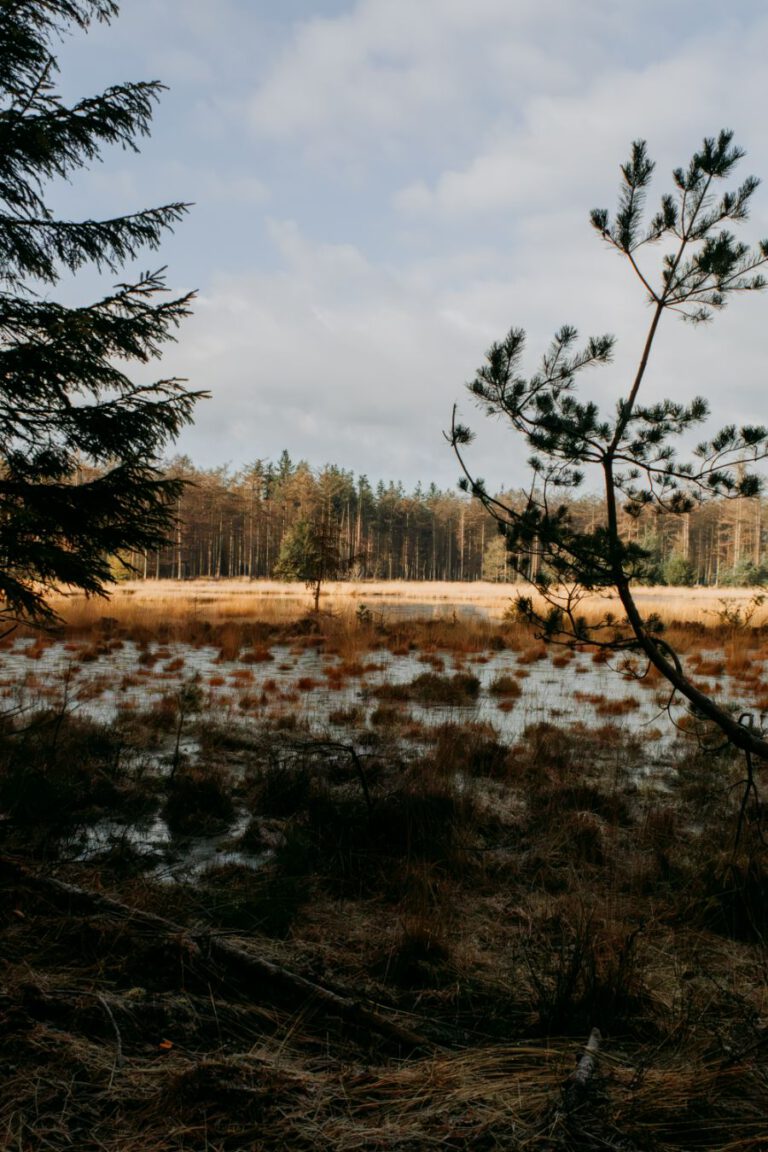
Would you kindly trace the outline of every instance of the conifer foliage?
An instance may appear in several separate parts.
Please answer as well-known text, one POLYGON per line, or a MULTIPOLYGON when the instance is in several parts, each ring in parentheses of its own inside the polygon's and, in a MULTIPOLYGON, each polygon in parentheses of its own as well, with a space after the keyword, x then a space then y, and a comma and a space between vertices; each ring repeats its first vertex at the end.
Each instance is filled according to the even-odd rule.
POLYGON ((469 388, 480 407, 490 415, 503 416, 531 450, 532 485, 520 506, 493 497, 465 463, 464 449, 473 435, 454 418, 450 439, 464 470, 463 483, 498 520, 513 558, 533 572, 541 600, 520 596, 517 609, 549 639, 572 644, 584 641, 648 660, 691 705, 738 747, 768 758, 768 742, 746 716, 740 718, 696 686, 663 636, 657 619, 641 615, 632 593, 632 581, 642 576, 650 554, 620 531, 621 510, 635 518, 652 513, 687 513, 711 497, 752 497, 760 493, 760 478, 749 466, 768 455, 768 428, 729 425, 685 455, 687 435, 708 417, 707 400, 644 402, 643 387, 659 324, 667 312, 697 324, 707 320, 737 294, 766 288, 763 270, 768 260, 768 240, 753 249, 736 239, 731 227, 745 221, 758 181, 750 176, 733 189, 720 191, 744 154, 728 130, 706 139, 685 168, 673 171, 673 190, 663 195, 657 212, 647 219, 644 204, 654 168, 644 141, 636 141, 622 169, 618 208, 613 218, 602 208, 591 213, 591 222, 602 242, 625 259, 650 304, 650 319, 634 376, 617 396, 613 413, 603 415, 594 402, 579 398, 576 381, 587 367, 611 363, 613 337, 593 337, 580 349, 576 331, 567 325, 557 332, 536 374, 522 375, 525 333, 517 327, 492 348, 469 388), (564 494, 577 491, 587 479, 600 485, 604 512, 590 529, 576 522, 564 494), (615 589, 624 614, 618 618, 608 612, 600 623, 589 623, 578 608, 585 595, 615 589), (659 262, 647 261, 648 250, 660 244, 666 249, 659 262))
POLYGON ((53 291, 62 279, 89 265, 113 275, 145 250, 154 250, 187 209, 180 202, 99 221, 58 220, 46 203, 45 192, 51 181, 70 178, 113 143, 135 152, 137 139, 146 134, 162 85, 157 82, 121 84, 67 106, 56 94, 56 45, 63 33, 86 30, 93 21, 109 22, 118 12, 114 0, 0 0, 0 609, 5 619, 50 618, 48 592, 63 585, 101 595, 112 578, 111 559, 122 551, 157 548, 166 536, 180 488, 179 481, 163 477, 157 466, 160 453, 190 419, 198 393, 189 392, 176 378, 135 384, 126 373, 126 362, 146 363, 155 358, 189 309, 191 295, 167 299, 162 272, 139 274, 95 302, 72 307, 55 301, 53 291))
POLYGON ((301 580, 312 593, 314 611, 318 613, 322 584, 327 581, 341 579, 349 572, 350 561, 345 557, 338 525, 329 515, 320 515, 310 519, 301 519, 287 531, 283 539, 274 574, 279 579, 290 581, 301 580))

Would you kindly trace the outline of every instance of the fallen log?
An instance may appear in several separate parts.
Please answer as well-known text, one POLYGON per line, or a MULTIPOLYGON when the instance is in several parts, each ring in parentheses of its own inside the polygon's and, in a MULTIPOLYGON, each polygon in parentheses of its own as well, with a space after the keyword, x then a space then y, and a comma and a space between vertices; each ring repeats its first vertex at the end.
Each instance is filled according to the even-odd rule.
POLYGON ((65 897, 70 905, 89 911, 113 915, 137 927, 156 932, 185 946, 190 954, 205 953, 234 975, 249 978, 252 982, 265 981, 305 1003, 310 1002, 366 1031, 396 1042, 407 1049, 433 1050, 436 1046, 417 1033, 392 1020, 350 996, 336 992, 276 963, 253 954, 245 948, 205 931, 195 931, 156 915, 132 907, 110 897, 37 872, 13 858, 4 856, 0 860, 0 880, 20 881, 59 900, 65 897))

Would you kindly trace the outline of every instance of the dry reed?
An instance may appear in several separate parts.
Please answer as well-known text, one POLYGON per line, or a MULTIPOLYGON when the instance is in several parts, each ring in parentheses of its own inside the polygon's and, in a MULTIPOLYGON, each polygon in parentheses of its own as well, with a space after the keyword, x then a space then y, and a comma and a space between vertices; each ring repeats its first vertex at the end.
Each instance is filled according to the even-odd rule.
MULTIPOLYGON (((284 624, 307 612, 311 601, 300 585, 264 580, 230 580, 212 581, 135 581, 118 584, 107 599, 87 600, 79 595, 54 598, 53 606, 73 629, 91 629, 104 617, 112 617, 125 627, 148 617, 165 620, 171 626, 190 617, 214 622, 246 618, 284 624)), ((528 594, 528 587, 484 582, 458 583, 387 581, 348 582, 325 584, 321 603, 338 615, 354 617, 358 604, 374 601, 381 614, 394 606, 425 605, 438 614, 436 619, 453 620, 452 611, 467 606, 482 609, 491 619, 500 620, 520 587, 528 594)), ((633 591, 639 607, 645 614, 656 613, 667 623, 694 624, 698 627, 716 627, 723 623, 723 603, 743 612, 755 594, 753 589, 638 587, 633 591)), ((588 620, 598 619, 608 611, 621 615, 616 596, 606 595, 587 598, 580 607, 588 620)), ((768 619, 768 606, 757 610, 750 624, 760 628, 768 619)))

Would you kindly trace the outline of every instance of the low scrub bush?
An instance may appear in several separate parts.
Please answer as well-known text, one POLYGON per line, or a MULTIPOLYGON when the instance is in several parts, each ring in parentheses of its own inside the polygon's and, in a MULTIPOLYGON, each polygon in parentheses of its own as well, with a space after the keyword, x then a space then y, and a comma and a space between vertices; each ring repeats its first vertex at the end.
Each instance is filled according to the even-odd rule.
POLYGON ((168 795, 162 810, 162 814, 171 832, 176 835, 199 835, 212 834, 224 830, 231 824, 235 813, 228 773, 219 765, 188 765, 182 764, 168 783, 168 795))
POLYGON ((470 833, 475 821, 474 803, 468 794, 448 782, 426 781, 422 784, 415 782, 389 795, 375 806, 370 823, 370 843, 373 850, 383 855, 430 861, 451 870, 462 867, 467 861, 466 853, 470 833))
POLYGON ((736 855, 717 856, 705 865, 693 881, 694 914, 706 928, 731 939, 753 943, 764 943, 768 934, 768 870, 763 853, 744 853, 736 855))
POLYGON ((316 776, 316 769, 309 758, 301 759, 294 758, 287 762, 276 761, 261 768, 249 775, 247 782, 248 804, 250 810, 262 816, 278 818, 291 817, 306 809, 316 776))
POLYGON ((509 747, 498 741, 492 727, 481 725, 461 725, 452 723, 439 726, 434 735, 434 746, 430 759, 436 770, 442 774, 460 773, 473 777, 506 778, 509 770, 509 747))
POLYGON ((257 870, 242 864, 232 863, 211 866, 202 874, 196 888, 197 901, 206 920, 219 929, 251 932, 256 931, 272 937, 283 938, 288 934, 298 911, 307 898, 308 892, 305 878, 292 874, 286 859, 286 870, 279 875, 268 865, 257 870))
POLYGON ((519 697, 522 693, 522 689, 519 680, 513 676, 506 674, 499 674, 491 683, 489 687, 489 692, 495 696, 515 698, 519 697))
POLYGON ((25 823, 64 823, 86 819, 104 809, 118 810, 137 800, 136 785, 121 766, 122 738, 114 728, 94 721, 57 712, 42 712, 24 721, 23 727, 8 724, 0 736, 0 804, 14 821, 25 823))
POLYGON ((461 705, 471 704, 477 699, 480 689, 480 680, 473 675, 465 673, 457 673, 451 676, 441 675, 434 672, 423 672, 408 683, 400 684, 383 684, 374 689, 373 694, 380 699, 399 700, 406 700, 424 704, 461 705))
POLYGON ((586 1035, 593 1026, 607 1033, 624 1030, 630 1021, 640 1015, 646 1017, 645 1027, 650 1026, 645 1008, 649 998, 639 976, 637 949, 641 928, 618 921, 603 920, 582 910, 563 907, 526 940, 523 949, 541 1031, 546 1035, 586 1035))
POLYGON ((305 810, 288 824, 284 846, 276 854, 275 867, 282 875, 286 866, 306 874, 322 876, 332 887, 352 896, 375 890, 388 891, 390 875, 399 862, 427 863, 451 875, 466 871, 471 864, 469 850, 477 823, 476 805, 468 793, 446 780, 434 778, 427 768, 406 776, 392 793, 377 797, 369 811, 358 789, 312 789, 305 810))

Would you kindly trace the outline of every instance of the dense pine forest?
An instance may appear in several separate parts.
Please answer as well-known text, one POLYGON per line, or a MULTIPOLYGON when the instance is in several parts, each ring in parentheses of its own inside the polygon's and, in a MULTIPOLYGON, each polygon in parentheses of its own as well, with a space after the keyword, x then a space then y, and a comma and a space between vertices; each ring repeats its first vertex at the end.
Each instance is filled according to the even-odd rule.
MULTIPOLYGON (((263 578, 275 575, 289 538, 299 525, 321 525, 325 538, 332 537, 344 572, 356 578, 387 580, 504 581, 517 579, 514 557, 509 556, 495 521, 479 503, 460 492, 418 486, 409 492, 397 481, 375 483, 332 464, 315 470, 305 461, 294 462, 285 450, 275 462, 260 460, 236 472, 228 469, 200 470, 185 456, 168 463, 167 474, 187 482, 177 503, 177 525, 172 539, 159 552, 129 554, 126 558, 141 577, 158 579, 227 578, 263 578)), ((762 583, 768 576, 765 505, 757 497, 713 501, 685 515, 624 516, 624 537, 638 541, 649 553, 645 578, 647 583, 721 585, 762 583)), ((594 526, 601 516, 601 499, 584 497, 572 504, 572 514, 581 525, 594 526)), ((536 557, 525 563, 536 567, 536 557)))

